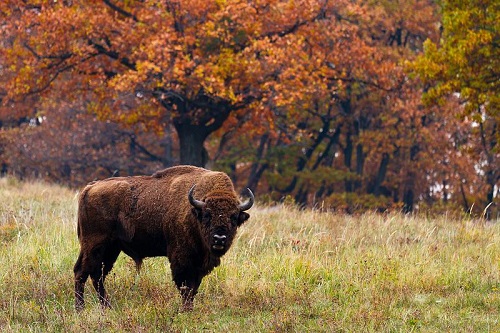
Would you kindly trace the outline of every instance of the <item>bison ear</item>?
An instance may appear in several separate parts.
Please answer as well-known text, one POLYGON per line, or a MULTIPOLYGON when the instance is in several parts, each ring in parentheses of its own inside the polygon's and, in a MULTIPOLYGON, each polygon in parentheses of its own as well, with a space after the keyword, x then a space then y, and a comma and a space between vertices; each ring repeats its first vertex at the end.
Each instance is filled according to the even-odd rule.
POLYGON ((201 222, 202 220, 202 210, 198 208, 194 208, 194 206, 191 210, 192 214, 194 215, 197 220, 201 222))
POLYGON ((248 213, 244 212, 240 212, 238 218, 238 224, 236 225, 240 226, 247 220, 249 219, 250 215, 248 213))

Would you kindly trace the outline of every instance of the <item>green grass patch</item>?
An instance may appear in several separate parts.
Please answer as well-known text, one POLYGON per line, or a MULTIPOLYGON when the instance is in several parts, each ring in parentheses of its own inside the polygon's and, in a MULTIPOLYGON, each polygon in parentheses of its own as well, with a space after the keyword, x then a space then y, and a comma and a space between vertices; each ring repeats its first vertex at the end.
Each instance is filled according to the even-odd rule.
POLYGON ((222 260, 222 264, 203 280, 193 312, 181 313, 180 297, 172 281, 167 258, 147 258, 139 277, 131 259, 122 254, 106 282, 114 309, 102 311, 89 282, 86 287, 87 308, 80 314, 73 310, 73 267, 79 248, 76 233, 76 192, 57 186, 41 183, 25 183, 0 178, 0 326, 2 332, 201 332, 444 332, 500 332, 500 224, 448 219, 444 217, 432 219, 407 216, 366 214, 359 216, 347 216, 308 210, 302 211, 287 205, 272 207, 258 205, 250 211, 251 219, 241 227, 232 249, 222 260))

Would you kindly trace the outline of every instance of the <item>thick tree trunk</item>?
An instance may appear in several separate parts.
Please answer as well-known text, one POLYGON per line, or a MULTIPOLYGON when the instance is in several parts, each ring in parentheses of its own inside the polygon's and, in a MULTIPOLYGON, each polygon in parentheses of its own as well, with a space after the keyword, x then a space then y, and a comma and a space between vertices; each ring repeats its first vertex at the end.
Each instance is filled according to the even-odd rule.
POLYGON ((208 135, 205 126, 200 126, 188 124, 182 124, 180 125, 176 125, 176 129, 179 137, 180 153, 180 164, 192 165, 197 166, 204 167, 208 160, 208 155, 206 150, 204 147, 204 142, 208 135))
POLYGON ((165 108, 165 121, 172 123, 178 135, 180 152, 179 160, 180 164, 191 165, 205 167, 208 161, 208 154, 204 146, 204 142, 210 134, 220 129, 229 116, 231 112, 238 108, 227 101, 218 99, 205 93, 202 89, 191 99, 176 93, 172 93, 169 89, 157 88, 153 94, 165 108), (175 115, 173 110, 176 110, 175 115))
POLYGON ((163 148, 163 156, 162 163, 164 167, 170 167, 174 165, 174 159, 173 155, 172 150, 173 143, 172 142, 170 129, 168 129, 163 138, 160 144, 163 148))

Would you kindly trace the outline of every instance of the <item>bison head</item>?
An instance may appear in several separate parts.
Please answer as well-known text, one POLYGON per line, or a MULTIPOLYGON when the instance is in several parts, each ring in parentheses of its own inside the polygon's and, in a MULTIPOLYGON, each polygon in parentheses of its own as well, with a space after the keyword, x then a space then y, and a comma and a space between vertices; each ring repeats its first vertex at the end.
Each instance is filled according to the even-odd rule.
POLYGON ((190 203, 193 207, 192 212, 200 223, 204 241, 214 255, 221 256, 226 253, 233 241, 237 228, 245 222, 250 216, 245 211, 251 208, 254 202, 254 196, 251 190, 247 188, 247 192, 248 200, 242 203, 238 202, 231 193, 220 191, 215 191, 210 194, 205 201, 198 200, 193 197, 193 193, 195 186, 193 186, 188 193, 188 198, 190 203))

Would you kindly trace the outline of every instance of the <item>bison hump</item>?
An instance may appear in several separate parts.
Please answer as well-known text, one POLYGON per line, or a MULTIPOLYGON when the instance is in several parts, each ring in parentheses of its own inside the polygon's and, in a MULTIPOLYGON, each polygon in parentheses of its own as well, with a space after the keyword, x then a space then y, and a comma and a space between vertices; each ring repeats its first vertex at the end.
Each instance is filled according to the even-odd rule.
POLYGON ((209 171, 205 169, 198 167, 187 165, 179 165, 181 166, 176 166, 168 168, 156 172, 151 176, 154 178, 158 178, 173 177, 191 173, 203 173, 209 171))

